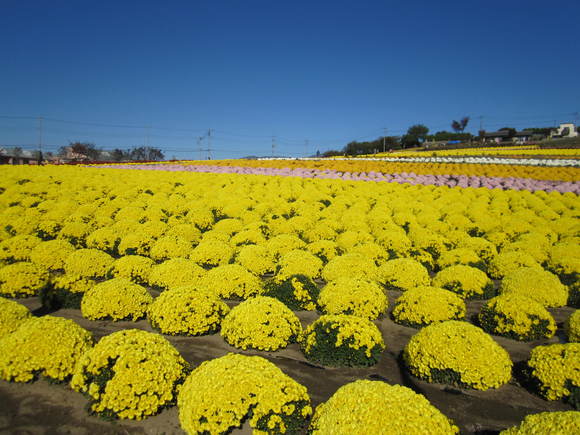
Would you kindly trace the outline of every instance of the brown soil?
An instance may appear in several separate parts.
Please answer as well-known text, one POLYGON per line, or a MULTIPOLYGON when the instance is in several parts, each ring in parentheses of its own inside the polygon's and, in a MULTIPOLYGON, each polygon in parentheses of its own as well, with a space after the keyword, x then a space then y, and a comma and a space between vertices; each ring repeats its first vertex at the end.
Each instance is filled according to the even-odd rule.
MULTIPOLYGON (((444 385, 426 383, 410 376, 398 359, 402 349, 416 330, 396 324, 388 317, 376 322, 383 334, 387 348, 377 365, 369 368, 327 368, 314 365, 306 361, 296 343, 278 352, 241 351, 226 344, 219 334, 200 337, 166 337, 195 368, 200 362, 233 352, 262 356, 273 362, 285 373, 307 387, 314 406, 326 400, 342 385, 363 378, 405 385, 426 396, 430 402, 456 423, 463 433, 493 433, 520 422, 526 415, 546 411, 572 410, 570 406, 561 402, 549 402, 526 390, 514 379, 508 384, 496 390, 481 391, 461 389, 444 385)), ((85 409, 87 402, 82 395, 73 391, 66 385, 53 385, 41 380, 33 383, 21 384, 0 381, 0 435, 97 434, 184 434, 179 425, 177 408, 166 409, 159 414, 142 421, 122 420, 111 422, 89 415, 85 409)), ((83 318, 79 310, 63 309, 50 314, 72 319, 93 333, 96 339, 121 329, 134 328, 153 331, 146 320, 135 322, 90 321, 83 318)), ((499 337, 493 338, 509 352, 514 363, 526 360, 532 348, 538 345, 566 341, 559 328, 558 335, 552 339, 525 343, 499 337)), ((573 312, 569 307, 551 310, 559 326, 573 312)), ((297 312, 304 325, 311 323, 318 315, 312 312, 297 312)), ((37 297, 18 301, 37 311, 41 306, 37 297)), ((483 302, 472 301, 468 303, 470 317, 478 313, 483 302)), ((389 291, 390 307, 401 293, 389 291)), ((234 433, 250 433, 249 428, 245 427, 234 433)))

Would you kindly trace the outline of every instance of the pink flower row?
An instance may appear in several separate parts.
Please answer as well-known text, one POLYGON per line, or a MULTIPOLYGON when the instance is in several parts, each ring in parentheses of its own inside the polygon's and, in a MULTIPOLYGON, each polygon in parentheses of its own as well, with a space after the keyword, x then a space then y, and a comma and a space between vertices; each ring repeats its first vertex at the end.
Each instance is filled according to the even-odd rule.
POLYGON ((392 174, 371 171, 367 173, 343 172, 332 170, 323 170, 303 168, 292 169, 286 168, 256 168, 232 166, 189 165, 166 164, 151 165, 101 165, 96 167, 105 168, 124 169, 159 170, 167 171, 238 174, 277 176, 290 176, 306 178, 335 179, 358 181, 364 181, 387 182, 442 186, 477 187, 536 191, 541 190, 549 192, 556 191, 563 193, 570 192, 580 195, 580 182, 572 182, 537 180, 525 178, 517 178, 487 177, 459 175, 419 175, 405 172, 392 174))

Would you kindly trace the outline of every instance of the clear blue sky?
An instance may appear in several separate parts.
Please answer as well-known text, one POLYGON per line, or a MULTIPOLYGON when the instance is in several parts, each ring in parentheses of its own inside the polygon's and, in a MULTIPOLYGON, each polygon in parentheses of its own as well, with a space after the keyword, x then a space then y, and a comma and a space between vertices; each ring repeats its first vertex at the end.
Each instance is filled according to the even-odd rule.
MULTIPOLYGON (((481 115, 486 131, 506 126, 521 128, 574 120, 573 112, 580 112, 580 3, 576 0, 551 2, 522 0, 486 1, 298 1, 209 0, 203 1, 45 1, 3 0, 0 6, 0 116, 38 116, 64 120, 136 126, 152 125, 151 130, 44 121, 43 143, 56 147, 76 140, 91 141, 104 149, 148 144, 166 149, 167 157, 196 157, 196 138, 213 129, 214 158, 271 154, 271 135, 277 136, 277 154, 297 155, 341 147, 354 139, 373 139, 384 134, 401 134, 414 123, 424 123, 433 132, 449 128, 452 120, 468 115, 473 118, 467 130, 476 133, 481 115)), ((0 145, 38 144, 37 122, 33 119, 0 118, 0 145)))

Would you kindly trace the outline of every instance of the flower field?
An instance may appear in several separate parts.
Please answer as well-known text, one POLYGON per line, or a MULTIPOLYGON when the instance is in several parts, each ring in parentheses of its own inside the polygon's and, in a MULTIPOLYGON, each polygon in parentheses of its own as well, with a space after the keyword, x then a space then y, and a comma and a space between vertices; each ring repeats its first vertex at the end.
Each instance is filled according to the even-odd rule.
MULTIPOLYGON (((338 433, 580 433, 580 199, 580 173, 574 149, 545 164, 535 161, 456 161, 456 153, 416 161, 359 159, 202 161, 74 167, 1 167, 0 190, 0 400, 0 433, 35 433, 338 433)), ((545 150, 520 149, 514 155, 528 155, 545 150)))

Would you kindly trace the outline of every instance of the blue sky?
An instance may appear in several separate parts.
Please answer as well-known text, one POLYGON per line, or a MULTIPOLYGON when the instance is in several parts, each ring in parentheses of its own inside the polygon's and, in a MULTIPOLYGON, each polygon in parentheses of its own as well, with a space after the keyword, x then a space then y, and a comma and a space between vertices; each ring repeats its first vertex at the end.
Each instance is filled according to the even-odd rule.
POLYGON ((384 134, 402 134, 411 124, 424 123, 433 132, 450 128, 451 121, 467 115, 473 118, 467 130, 477 133, 481 115, 484 128, 546 126, 575 119, 573 113, 580 111, 580 62, 578 38, 580 1, 403 1, 219 1, 42 1, 4 0, 0 4, 0 145, 33 145, 39 142, 36 116, 47 117, 43 124, 43 144, 54 147, 78 140, 90 141, 103 148, 128 147, 146 144, 163 148, 168 157, 197 157, 197 139, 212 129, 213 158, 271 154, 272 135, 276 136, 276 154, 297 156, 341 147, 351 140, 373 139, 384 134))

